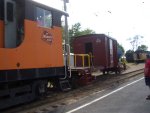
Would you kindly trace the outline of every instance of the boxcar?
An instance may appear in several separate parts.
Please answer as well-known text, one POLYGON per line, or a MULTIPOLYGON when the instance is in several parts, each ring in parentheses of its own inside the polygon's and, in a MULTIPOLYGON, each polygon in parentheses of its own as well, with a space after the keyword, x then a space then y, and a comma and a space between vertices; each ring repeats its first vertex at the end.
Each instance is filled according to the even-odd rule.
MULTIPOLYGON (((106 71, 113 71, 118 72, 118 66, 117 49, 117 40, 116 40, 113 38, 104 34, 89 34, 87 35, 86 35, 75 37, 75 40, 73 42, 74 53, 77 54, 87 54, 91 55, 91 66, 99 69, 105 74, 106 71)), ((81 63, 80 59, 79 61, 78 59, 77 65, 80 65, 81 63)))

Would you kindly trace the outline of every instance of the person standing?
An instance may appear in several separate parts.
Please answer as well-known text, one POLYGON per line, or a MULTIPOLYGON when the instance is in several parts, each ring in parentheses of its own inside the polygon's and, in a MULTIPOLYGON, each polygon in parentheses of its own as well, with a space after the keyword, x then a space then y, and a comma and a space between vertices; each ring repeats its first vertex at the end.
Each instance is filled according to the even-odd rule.
MULTIPOLYGON (((145 80, 145 84, 150 88, 150 55, 147 55, 147 59, 145 64, 144 73, 145 80)), ((148 95, 146 99, 149 100, 150 100, 150 95, 148 95)))

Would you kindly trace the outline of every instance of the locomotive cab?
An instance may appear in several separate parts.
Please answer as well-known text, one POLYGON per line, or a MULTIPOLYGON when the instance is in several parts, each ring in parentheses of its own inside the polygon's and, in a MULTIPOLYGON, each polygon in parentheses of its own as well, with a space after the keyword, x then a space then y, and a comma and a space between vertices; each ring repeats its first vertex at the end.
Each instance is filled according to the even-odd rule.
POLYGON ((0 47, 3 48, 16 48, 18 46, 22 39, 20 39, 24 37, 22 36, 24 31, 23 30, 24 26, 25 12, 25 6, 23 1, 17 2, 19 1, 7 0, 1 0, 0 3, 1 8, 0 11, 0 26, 2 30, 2 32, 0 34, 0 40, 1 42, 0 47))

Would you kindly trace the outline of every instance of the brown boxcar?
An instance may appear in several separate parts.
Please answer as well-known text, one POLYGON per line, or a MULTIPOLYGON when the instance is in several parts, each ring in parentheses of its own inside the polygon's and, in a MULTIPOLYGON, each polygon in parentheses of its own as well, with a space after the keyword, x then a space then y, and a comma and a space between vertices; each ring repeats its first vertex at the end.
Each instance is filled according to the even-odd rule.
MULTIPOLYGON (((104 34, 87 34, 89 35, 85 35, 74 38, 76 39, 73 42, 74 53, 77 54, 90 54, 92 56, 91 59, 91 66, 92 66, 99 69, 105 73, 105 71, 113 71, 117 72, 118 66, 117 49, 117 40, 114 39, 109 36, 108 36, 104 34)), ((79 65, 81 64, 81 60, 78 60, 77 63, 77 65, 79 65)))

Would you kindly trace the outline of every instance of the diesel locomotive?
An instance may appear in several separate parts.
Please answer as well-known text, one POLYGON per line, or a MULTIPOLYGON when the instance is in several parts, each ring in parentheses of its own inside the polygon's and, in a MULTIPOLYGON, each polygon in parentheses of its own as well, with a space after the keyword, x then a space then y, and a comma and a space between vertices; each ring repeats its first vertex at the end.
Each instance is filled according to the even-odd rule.
POLYGON ((47 85, 49 80, 55 82, 59 82, 60 79, 65 78, 65 67, 63 59, 62 37, 61 18, 63 15, 68 17, 68 14, 64 12, 41 4, 31 0, 0 0, 0 109, 4 108, 21 103, 27 102, 32 100, 45 93, 47 89, 47 85))

